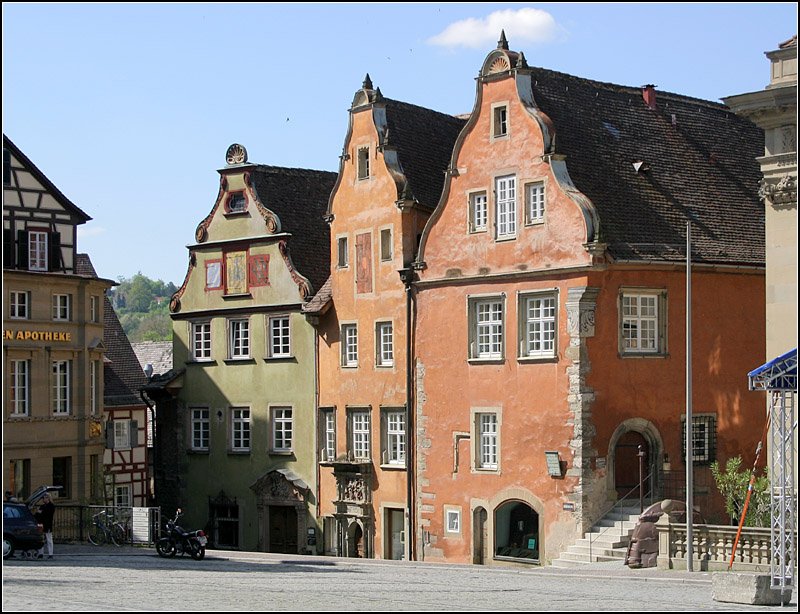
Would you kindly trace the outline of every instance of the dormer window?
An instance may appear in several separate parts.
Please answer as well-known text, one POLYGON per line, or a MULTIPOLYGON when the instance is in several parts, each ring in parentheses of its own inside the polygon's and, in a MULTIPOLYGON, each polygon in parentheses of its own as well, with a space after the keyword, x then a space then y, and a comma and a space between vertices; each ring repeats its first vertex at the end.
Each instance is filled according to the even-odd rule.
POLYGON ((506 136, 508 135, 508 125, 507 106, 505 105, 493 107, 493 130, 492 135, 494 138, 506 136))
POLYGON ((243 213, 246 209, 247 201, 244 192, 234 192, 229 195, 226 204, 226 213, 243 213))
POLYGON ((358 180, 369 178, 370 174, 369 161, 369 147, 358 148, 357 162, 358 180))

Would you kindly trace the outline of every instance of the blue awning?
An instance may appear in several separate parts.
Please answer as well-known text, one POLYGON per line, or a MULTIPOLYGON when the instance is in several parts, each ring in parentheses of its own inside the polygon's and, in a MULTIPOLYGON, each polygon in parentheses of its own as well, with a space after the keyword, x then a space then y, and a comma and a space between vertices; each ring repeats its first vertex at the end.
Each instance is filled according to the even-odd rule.
POLYGON ((750 390, 771 390, 797 391, 797 347, 748 373, 749 386, 750 390))

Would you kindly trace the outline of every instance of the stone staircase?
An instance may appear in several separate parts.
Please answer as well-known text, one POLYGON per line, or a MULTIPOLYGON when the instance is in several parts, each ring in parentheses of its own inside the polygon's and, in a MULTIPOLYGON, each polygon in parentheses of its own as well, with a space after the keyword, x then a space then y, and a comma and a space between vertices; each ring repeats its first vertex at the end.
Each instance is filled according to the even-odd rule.
POLYGON ((619 561, 623 565, 632 532, 640 515, 639 504, 635 506, 615 507, 592 527, 592 529, 551 563, 552 567, 565 568, 572 568, 585 566, 595 562, 619 561))

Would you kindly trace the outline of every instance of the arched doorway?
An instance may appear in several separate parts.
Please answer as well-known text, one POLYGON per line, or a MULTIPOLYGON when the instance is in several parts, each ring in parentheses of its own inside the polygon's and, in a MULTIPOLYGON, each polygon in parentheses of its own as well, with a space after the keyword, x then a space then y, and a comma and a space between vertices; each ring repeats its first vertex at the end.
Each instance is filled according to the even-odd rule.
POLYGON ((477 564, 484 565, 487 557, 486 547, 487 549, 487 523, 488 515, 486 510, 482 507, 478 507, 473 512, 473 564, 477 564))
POLYGON ((514 500, 503 503, 496 508, 494 522, 495 556, 533 560, 539 560, 540 539, 539 530, 539 514, 525 502, 514 500))
POLYGON ((650 443, 646 437, 638 431, 629 431, 621 435, 614 446, 614 488, 617 492, 617 499, 625 497, 629 500, 637 500, 640 495, 649 496, 653 481, 649 475, 652 462, 653 454, 650 443), (640 476, 640 462, 641 464, 641 494, 639 484, 640 476), (641 460, 639 455, 640 449, 643 454, 641 460))
POLYGON ((364 558, 364 549, 363 530, 358 520, 351 523, 348 529, 347 550, 347 556, 353 558, 364 558))

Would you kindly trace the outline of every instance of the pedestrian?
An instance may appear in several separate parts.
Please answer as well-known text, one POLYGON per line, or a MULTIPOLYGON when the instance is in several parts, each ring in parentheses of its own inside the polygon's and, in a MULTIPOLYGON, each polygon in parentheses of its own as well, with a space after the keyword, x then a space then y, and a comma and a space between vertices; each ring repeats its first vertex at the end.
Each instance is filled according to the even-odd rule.
POLYGON ((42 502, 35 516, 36 520, 43 525, 43 529, 45 534, 45 545, 38 551, 37 559, 43 559, 45 546, 48 551, 48 559, 53 559, 53 520, 55 511, 55 507, 50 498, 49 494, 45 492, 42 498, 42 502))

